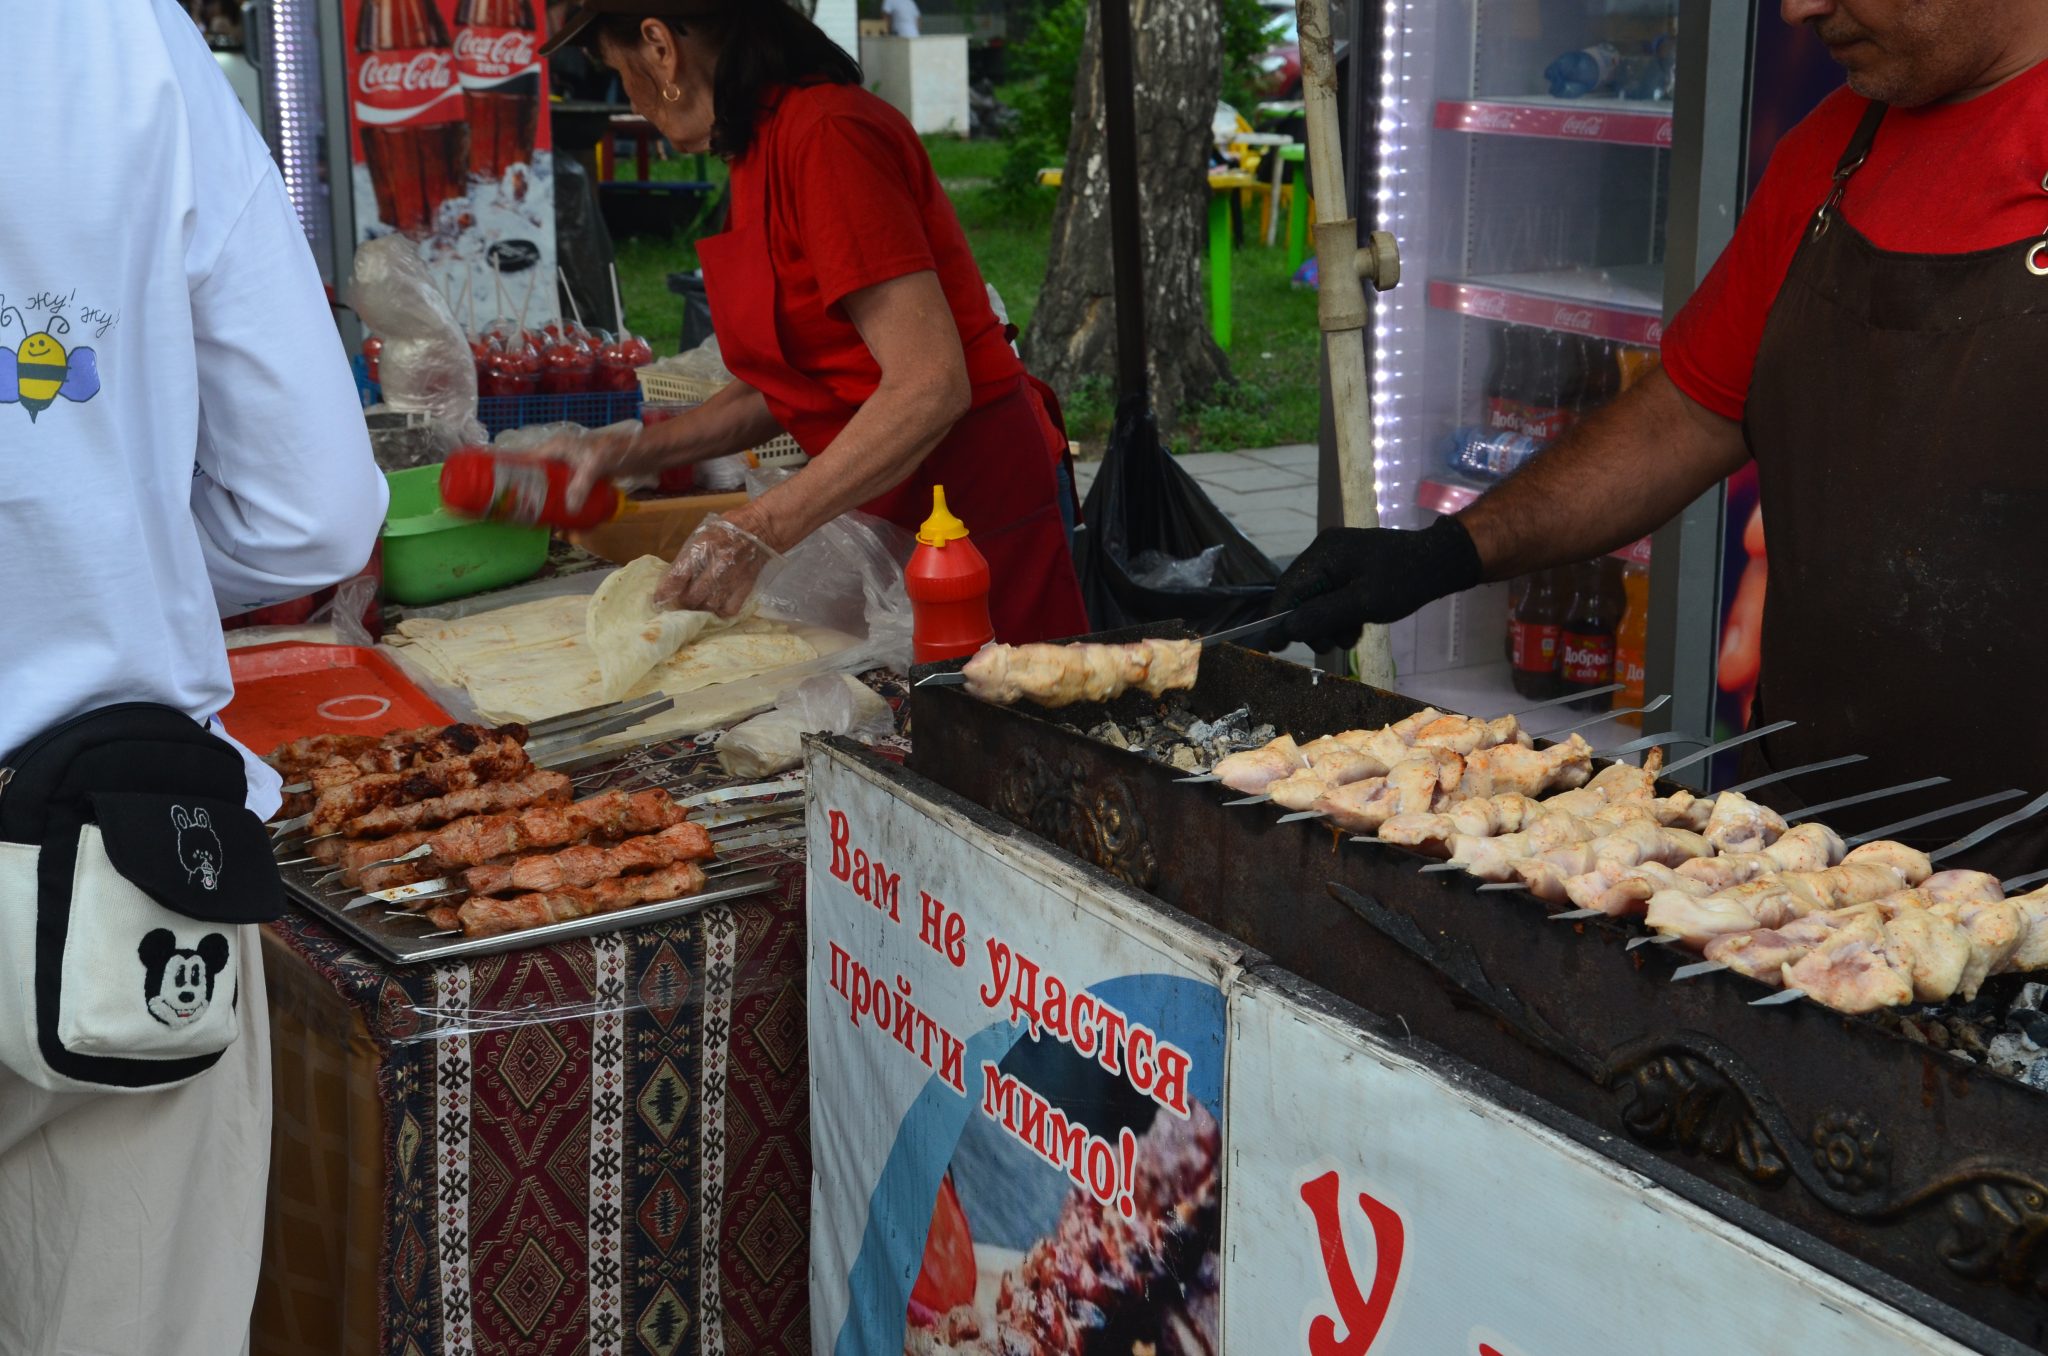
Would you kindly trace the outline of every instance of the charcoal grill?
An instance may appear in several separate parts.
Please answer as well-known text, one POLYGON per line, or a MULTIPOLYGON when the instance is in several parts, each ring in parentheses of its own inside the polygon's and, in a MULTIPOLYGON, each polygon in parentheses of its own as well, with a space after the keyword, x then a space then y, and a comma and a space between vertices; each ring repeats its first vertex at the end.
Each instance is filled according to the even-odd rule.
MULTIPOLYGON (((1960 1311, 2038 1351, 2048 1344, 2048 1093, 1899 1035, 1896 1024, 1835 1014, 1815 1004, 1751 1008, 1767 988, 1728 972, 1673 984, 1672 971, 1694 957, 1653 946, 1625 948, 1643 929, 1623 920, 1551 921, 1549 909, 1525 893, 1480 893, 1463 873, 1420 875, 1421 855, 1389 845, 1354 843, 1319 820, 1280 824, 1276 807, 1227 808, 1217 786, 1178 784, 1182 771, 1082 734, 1108 717, 1129 723, 1157 704, 1142 696, 1061 711, 985 705, 955 687, 913 689, 914 770, 1273 958, 1276 963, 1808 1235, 1904 1283, 1908 1308, 1960 1311)), ((1300 738, 1391 723, 1422 704, 1229 645, 1208 651, 1186 707, 1207 720, 1242 707, 1300 738)), ((1095 639, 1184 634, 1171 627, 1144 627, 1095 639)))

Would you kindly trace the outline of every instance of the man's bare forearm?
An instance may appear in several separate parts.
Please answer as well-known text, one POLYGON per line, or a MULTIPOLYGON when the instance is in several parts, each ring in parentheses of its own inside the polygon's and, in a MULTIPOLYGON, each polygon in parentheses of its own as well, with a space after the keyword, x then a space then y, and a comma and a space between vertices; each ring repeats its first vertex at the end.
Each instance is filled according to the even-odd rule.
POLYGON ((1585 418, 1517 474, 1458 515, 1477 548, 1487 579, 1507 579, 1548 567, 1591 558, 1633 542, 1669 521, 1700 493, 1741 466, 1749 457, 1740 425, 1694 403, 1659 369, 1606 407, 1585 418))

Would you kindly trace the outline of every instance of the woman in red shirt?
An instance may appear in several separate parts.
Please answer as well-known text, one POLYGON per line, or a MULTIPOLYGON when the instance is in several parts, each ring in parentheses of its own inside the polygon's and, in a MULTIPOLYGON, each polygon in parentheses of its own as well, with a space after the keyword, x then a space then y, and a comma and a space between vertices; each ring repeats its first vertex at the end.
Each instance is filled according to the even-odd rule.
POLYGON ((640 473, 746 450, 787 430, 813 459, 807 470, 732 513, 685 548, 660 596, 664 604, 733 613, 744 603, 769 552, 785 550, 839 514, 858 507, 913 531, 932 508, 932 486, 940 484, 992 567, 991 609, 998 639, 1013 643, 1070 636, 1088 629, 1067 539, 1073 502, 1066 442, 1042 388, 1029 378, 1010 347, 951 206, 916 135, 903 116, 861 87, 859 66, 810 21, 781 0, 583 0, 548 46, 578 41, 618 72, 632 105, 683 152, 717 152, 730 163, 730 229, 698 244, 722 356, 737 380, 700 408, 629 438, 599 438, 584 455, 576 494, 602 476, 640 473))

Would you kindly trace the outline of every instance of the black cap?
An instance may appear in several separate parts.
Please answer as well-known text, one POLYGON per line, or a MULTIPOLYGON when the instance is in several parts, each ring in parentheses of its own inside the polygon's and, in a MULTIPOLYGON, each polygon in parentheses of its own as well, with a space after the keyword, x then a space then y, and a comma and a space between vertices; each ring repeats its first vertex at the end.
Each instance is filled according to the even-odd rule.
POLYGON ((540 49, 539 55, 546 58, 574 41, 598 18, 613 15, 661 18, 674 21, 715 17, 720 7, 716 0, 578 0, 571 7, 560 27, 540 49))

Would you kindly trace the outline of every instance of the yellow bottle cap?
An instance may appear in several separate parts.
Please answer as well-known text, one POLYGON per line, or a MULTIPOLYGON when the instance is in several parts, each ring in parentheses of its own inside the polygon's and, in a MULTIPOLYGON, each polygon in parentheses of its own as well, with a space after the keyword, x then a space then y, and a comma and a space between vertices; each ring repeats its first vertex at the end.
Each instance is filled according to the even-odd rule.
POLYGON ((948 509, 943 488, 935 485, 933 491, 934 509, 917 534, 917 540, 924 545, 942 547, 949 542, 967 538, 970 534, 965 524, 948 509))

